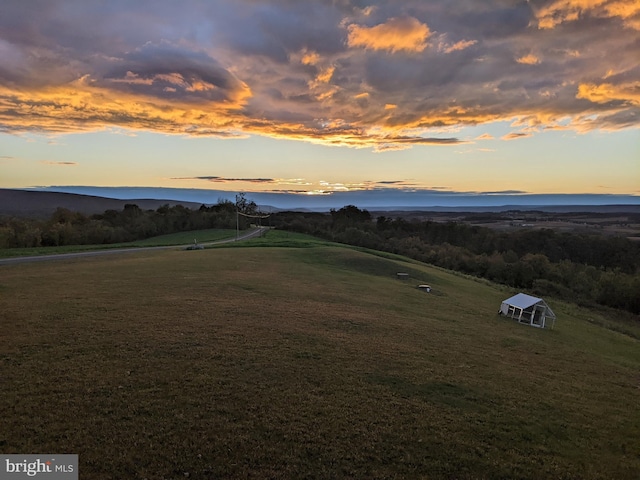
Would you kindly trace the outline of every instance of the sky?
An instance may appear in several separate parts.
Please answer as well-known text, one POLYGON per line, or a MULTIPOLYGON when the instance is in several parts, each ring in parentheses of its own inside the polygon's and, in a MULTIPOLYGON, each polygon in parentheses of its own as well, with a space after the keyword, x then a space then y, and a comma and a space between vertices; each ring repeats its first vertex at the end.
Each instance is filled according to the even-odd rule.
POLYGON ((553 194, 571 195, 597 203, 640 203, 640 3, 636 0, 405 0, 260 0, 137 0, 2 0, 0 18, 0 188, 34 188, 88 192, 78 187, 146 187, 277 194, 296 197, 371 198, 418 203, 447 195, 475 199, 559 198, 553 194))

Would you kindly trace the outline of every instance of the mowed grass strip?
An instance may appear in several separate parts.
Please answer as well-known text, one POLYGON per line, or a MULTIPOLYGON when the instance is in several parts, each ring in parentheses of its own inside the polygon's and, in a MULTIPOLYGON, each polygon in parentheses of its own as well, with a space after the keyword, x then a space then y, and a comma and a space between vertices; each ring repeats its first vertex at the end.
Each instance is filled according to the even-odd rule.
POLYGON ((559 319, 553 332, 522 326, 496 315, 501 300, 510 294, 488 285, 415 263, 403 263, 342 247, 305 245, 308 248, 268 247, 149 252, 118 258, 90 258, 64 262, 4 266, 0 271, 0 350, 2 385, 0 431, 0 450, 4 453, 78 453, 81 479, 164 478, 563 478, 567 479, 636 478, 640 467, 640 345, 636 339, 596 326, 591 320, 595 313, 550 301, 559 319), (432 295, 417 290, 416 283, 431 283, 432 295), (411 280, 401 281, 394 277, 398 271, 411 271, 411 280))

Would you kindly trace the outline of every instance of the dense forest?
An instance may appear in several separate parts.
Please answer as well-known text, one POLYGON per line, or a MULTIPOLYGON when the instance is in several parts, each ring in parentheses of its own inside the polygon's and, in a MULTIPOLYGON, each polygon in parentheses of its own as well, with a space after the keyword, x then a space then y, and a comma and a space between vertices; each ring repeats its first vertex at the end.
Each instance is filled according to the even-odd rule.
MULTIPOLYGON (((528 229, 506 232, 459 222, 408 221, 401 218, 372 217, 368 211, 351 205, 329 213, 279 212, 270 217, 269 224, 277 228, 310 234, 333 241, 404 255, 417 260, 486 279, 540 295, 549 295, 588 305, 599 304, 640 314, 640 244, 621 237, 556 232, 549 229, 528 229)), ((143 210, 133 204, 126 205, 122 211, 108 210, 102 214, 89 216, 59 208, 50 218, 43 220, 0 216, 0 248, 120 243, 176 232, 214 228, 241 228, 247 228, 252 219, 238 212, 250 215, 256 212, 256 205, 240 194, 236 203, 221 200, 215 205, 192 210, 179 206, 164 206, 154 210, 143 210)))

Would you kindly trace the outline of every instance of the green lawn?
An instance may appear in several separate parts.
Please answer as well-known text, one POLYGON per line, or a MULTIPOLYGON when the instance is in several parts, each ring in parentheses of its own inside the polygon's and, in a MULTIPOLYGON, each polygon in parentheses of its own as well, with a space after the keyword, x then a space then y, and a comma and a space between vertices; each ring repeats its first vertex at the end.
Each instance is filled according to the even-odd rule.
POLYGON ((344 246, 344 245, 324 240, 310 235, 282 230, 272 229, 265 236, 257 237, 231 245, 222 245, 214 246, 214 248, 227 248, 230 246, 235 248, 256 247, 290 247, 301 248, 325 246, 344 246))
POLYGON ((197 251, 171 250, 0 267, 0 357, 3 394, 0 398, 0 451, 4 453, 79 453, 81 479, 237 478, 636 479, 640 466, 640 341, 600 326, 602 314, 548 299, 558 318, 554 331, 525 327, 495 314, 510 291, 414 262, 403 262, 291 234, 270 232, 266 238, 249 241, 255 248, 215 248, 197 251), (431 283, 431 295, 414 287, 419 283, 431 283), (408 281, 396 280, 398 271, 411 273, 408 281))

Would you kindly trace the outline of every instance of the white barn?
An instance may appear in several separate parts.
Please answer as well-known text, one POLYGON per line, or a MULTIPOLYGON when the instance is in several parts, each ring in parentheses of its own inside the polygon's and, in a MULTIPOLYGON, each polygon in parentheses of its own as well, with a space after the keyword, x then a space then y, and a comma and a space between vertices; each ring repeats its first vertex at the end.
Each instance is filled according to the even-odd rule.
POLYGON ((543 299, 531 296, 523 293, 519 293, 503 301, 500 307, 499 314, 518 320, 518 322, 528 324, 535 327, 541 328, 545 328, 548 319, 552 321, 551 328, 555 325, 556 316, 543 299))

